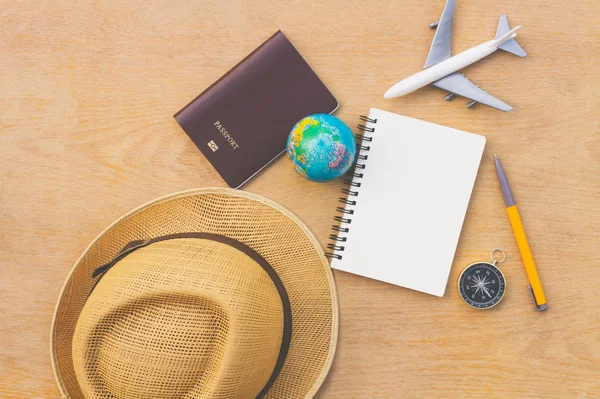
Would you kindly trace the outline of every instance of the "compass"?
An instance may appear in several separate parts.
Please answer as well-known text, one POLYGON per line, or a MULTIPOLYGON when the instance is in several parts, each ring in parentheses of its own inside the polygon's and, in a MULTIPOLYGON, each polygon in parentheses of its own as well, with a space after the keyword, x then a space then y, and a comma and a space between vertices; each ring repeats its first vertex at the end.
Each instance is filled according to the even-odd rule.
POLYGON ((490 255, 493 263, 483 262, 474 263, 466 267, 461 274, 458 281, 458 289, 461 296, 464 301, 473 308, 482 309, 488 309, 493 307, 499 303, 503 297, 505 292, 506 284, 504 276, 496 264, 505 260, 505 253, 500 249, 493 249, 490 255), (502 259, 495 259, 494 254, 498 252, 502 255, 502 259))

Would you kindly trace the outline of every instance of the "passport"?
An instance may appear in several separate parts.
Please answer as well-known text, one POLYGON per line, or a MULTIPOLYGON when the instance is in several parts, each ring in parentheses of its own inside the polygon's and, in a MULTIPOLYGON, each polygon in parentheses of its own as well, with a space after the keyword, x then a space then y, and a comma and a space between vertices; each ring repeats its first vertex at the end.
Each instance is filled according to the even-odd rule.
POLYGON ((338 101, 327 88, 282 32, 278 31, 228 72, 177 113, 173 117, 230 187, 237 189, 285 151, 288 134, 297 121, 308 115, 318 113, 331 113, 337 109, 338 101))

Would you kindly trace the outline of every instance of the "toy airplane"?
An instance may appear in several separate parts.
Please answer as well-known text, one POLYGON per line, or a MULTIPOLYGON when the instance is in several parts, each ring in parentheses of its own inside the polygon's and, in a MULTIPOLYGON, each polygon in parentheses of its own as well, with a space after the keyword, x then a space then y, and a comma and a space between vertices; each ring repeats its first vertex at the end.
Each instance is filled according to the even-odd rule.
POLYGON ((431 23, 429 27, 437 29, 423 70, 399 82, 393 86, 384 94, 384 98, 393 98, 405 95, 429 84, 449 92, 445 98, 448 102, 458 95, 473 100, 466 105, 470 109, 478 102, 506 112, 511 111, 512 107, 489 94, 471 82, 463 75, 456 72, 500 49, 524 58, 527 54, 515 40, 516 32, 521 26, 510 29, 506 14, 500 17, 495 39, 488 41, 454 56, 451 56, 451 34, 455 4, 455 0, 447 0, 444 10, 439 21, 431 23))

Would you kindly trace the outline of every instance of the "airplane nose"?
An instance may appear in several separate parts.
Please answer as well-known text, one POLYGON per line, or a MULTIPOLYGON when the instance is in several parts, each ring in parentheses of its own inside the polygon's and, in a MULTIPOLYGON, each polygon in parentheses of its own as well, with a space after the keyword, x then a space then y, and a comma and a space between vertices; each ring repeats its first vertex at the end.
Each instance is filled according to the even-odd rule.
POLYGON ((393 87, 391 87, 391 88, 387 90, 384 94, 384 98, 386 99, 390 99, 395 97, 392 92, 393 87))
POLYGON ((389 99, 399 97, 407 93, 408 92, 405 87, 406 86, 405 81, 405 80, 402 81, 397 83, 387 90, 384 95, 384 98, 389 99))

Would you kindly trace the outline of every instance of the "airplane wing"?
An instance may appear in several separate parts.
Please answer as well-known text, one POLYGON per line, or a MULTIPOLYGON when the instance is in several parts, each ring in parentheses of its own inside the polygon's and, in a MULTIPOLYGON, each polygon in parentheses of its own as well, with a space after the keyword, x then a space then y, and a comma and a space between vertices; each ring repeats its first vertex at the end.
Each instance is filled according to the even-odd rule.
POLYGON ((451 41, 453 17, 455 5, 455 0, 447 0, 446 4, 441 17, 438 23, 434 37, 424 67, 424 69, 432 66, 451 57, 451 41))
POLYGON ((479 88, 460 73, 456 72, 441 79, 433 83, 434 86, 457 95, 461 96, 503 111, 508 112, 512 110, 512 107, 479 88))

